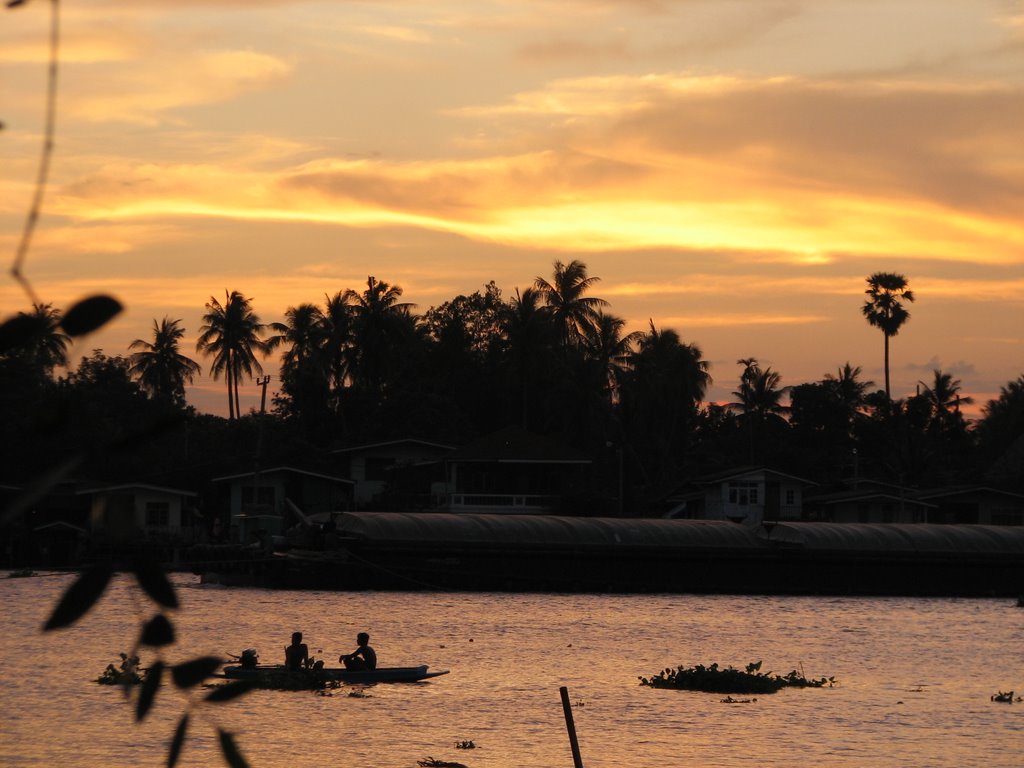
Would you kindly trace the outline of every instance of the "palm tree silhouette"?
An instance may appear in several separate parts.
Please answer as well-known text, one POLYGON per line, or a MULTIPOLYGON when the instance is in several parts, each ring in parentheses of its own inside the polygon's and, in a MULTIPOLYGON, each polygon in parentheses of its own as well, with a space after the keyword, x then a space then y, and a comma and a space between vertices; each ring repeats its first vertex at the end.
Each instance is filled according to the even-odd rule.
POLYGON ((585 330, 584 346, 588 359, 596 363, 600 371, 610 404, 616 402, 621 376, 628 364, 635 345, 644 335, 638 331, 622 335, 626 320, 599 310, 592 325, 585 330))
POLYGON ((226 301, 223 305, 213 296, 207 304, 196 349, 214 358, 210 370, 215 380, 224 375, 227 383, 229 404, 229 419, 240 417, 239 386, 243 373, 249 376, 262 374, 262 367, 256 359, 256 353, 266 356, 276 345, 276 341, 264 341, 261 336, 267 328, 252 309, 251 301, 236 290, 229 293, 225 290, 226 301))
POLYGON ((588 276, 586 264, 577 260, 571 261, 567 266, 557 259, 554 263, 553 280, 550 282, 539 276, 535 279, 535 288, 539 291, 550 311, 553 319, 560 331, 563 347, 580 345, 597 320, 599 308, 608 304, 604 299, 583 296, 600 278, 588 276))
POLYGON ((939 369, 933 369, 933 382, 930 386, 923 381, 918 382, 923 389, 920 394, 929 404, 932 412, 933 424, 941 429, 952 427, 963 422, 959 407, 963 404, 971 404, 975 401, 970 396, 960 396, 961 380, 952 378, 952 374, 944 373, 939 369))
POLYGON ((62 318, 61 312, 48 303, 42 304, 35 303, 30 312, 20 312, 18 317, 24 320, 29 331, 25 343, 9 351, 8 356, 22 358, 47 375, 52 374, 54 367, 68 365, 68 349, 72 339, 60 329, 62 318))
POLYGON ((787 412, 787 408, 780 403, 788 387, 780 387, 782 377, 776 372, 772 371, 770 367, 762 369, 755 358, 737 360, 737 363, 745 366, 741 376, 739 389, 731 393, 739 400, 729 405, 739 408, 745 415, 754 417, 760 421, 766 420, 770 414, 779 414, 787 412))
POLYGON ((273 322, 268 327, 277 334, 267 339, 270 344, 288 346, 282 357, 282 372, 293 371, 321 364, 321 358, 324 352, 326 333, 323 313, 314 303, 303 303, 296 307, 289 307, 285 313, 286 323, 273 322))
POLYGON ((366 290, 360 294, 350 289, 343 296, 344 302, 350 305, 353 320, 354 378, 366 391, 380 394, 382 390, 393 361, 400 355, 403 342, 415 334, 415 321, 410 311, 414 304, 398 302, 403 289, 369 275, 366 290))
POLYGON ((324 330, 323 344, 325 361, 330 377, 330 385, 335 412, 340 412, 341 393, 348 379, 354 351, 354 317, 352 309, 353 300, 351 291, 340 291, 331 296, 325 296, 325 305, 322 319, 324 330))
POLYGON ((906 277, 901 274, 878 272, 867 278, 868 287, 865 292, 869 298, 862 307, 862 311, 869 324, 882 330, 884 337, 884 355, 885 391, 887 400, 891 401, 890 381, 889 342, 890 337, 897 335, 903 324, 910 318, 910 314, 902 302, 913 302, 915 298, 912 291, 907 287, 908 283, 906 277))
POLYGON ((131 354, 129 372, 153 399, 162 400, 182 407, 185 403, 185 383, 192 383, 194 376, 202 372, 199 364, 180 353, 180 341, 184 333, 180 320, 171 320, 166 317, 158 323, 154 318, 153 325, 153 342, 138 338, 129 345, 129 350, 141 350, 131 354))
POLYGON ((646 393, 646 397, 652 397, 666 409, 671 402, 686 401, 690 407, 696 407, 704 398, 708 387, 712 382, 707 361, 703 359, 702 352, 697 345, 682 343, 677 332, 671 329, 656 329, 653 320, 649 320, 650 330, 636 338, 636 351, 629 357, 632 376, 646 393))
POLYGON ((698 408, 711 382, 708 366, 698 346, 681 342, 678 333, 671 329, 658 329, 651 319, 648 330, 638 337, 622 378, 621 397, 621 413, 629 436, 630 452, 647 478, 667 478, 677 472, 680 461, 686 461, 695 436, 698 408))
POLYGON ((502 311, 500 321, 503 335, 507 346, 506 359, 511 381, 518 382, 521 399, 521 426, 529 429, 533 402, 533 388, 539 377, 549 369, 548 360, 554 341, 554 328, 549 307, 543 305, 541 292, 533 288, 528 288, 520 292, 517 287, 515 294, 502 311))

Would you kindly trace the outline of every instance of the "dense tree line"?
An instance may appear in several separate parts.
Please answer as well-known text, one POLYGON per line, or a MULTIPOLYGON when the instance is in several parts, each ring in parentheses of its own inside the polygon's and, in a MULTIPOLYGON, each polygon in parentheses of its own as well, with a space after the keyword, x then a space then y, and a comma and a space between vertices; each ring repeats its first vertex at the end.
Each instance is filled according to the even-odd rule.
POLYGON ((610 498, 621 465, 635 510, 682 478, 742 464, 761 464, 826 483, 857 476, 922 487, 978 482, 1024 491, 1024 376, 1007 384, 974 424, 959 409, 971 401, 954 377, 937 369, 911 398, 892 400, 888 391, 889 341, 910 318, 904 303, 915 300, 903 276, 878 272, 867 279, 864 318, 885 336, 886 387, 880 390, 848 361, 817 381, 786 386, 780 373, 752 358, 739 359, 733 401, 723 405, 705 401, 712 374, 699 346, 650 321, 648 329, 631 333, 595 292, 598 281, 580 261, 554 262, 553 274, 506 298, 493 282, 418 314, 399 287, 370 276, 362 290, 349 289, 286 309, 282 323, 263 323, 249 298, 236 291, 208 301, 196 345, 213 377, 226 383, 229 419, 198 414, 186 403, 186 387, 202 369, 179 345, 185 332, 178 319, 154 320, 152 338, 133 341, 126 356, 110 357, 96 349, 63 377, 53 373, 69 363, 58 310, 45 304, 26 314, 38 329, 31 343, 0 352, 5 474, 9 482, 29 476, 65 455, 78 456, 80 474, 93 479, 196 484, 219 473, 252 469, 254 462, 295 464, 328 470, 327 448, 411 436, 459 444, 511 423, 559 439, 594 458, 596 498, 610 498), (242 414, 238 394, 242 381, 263 374, 261 361, 277 350, 281 357, 280 379, 269 412, 242 414))

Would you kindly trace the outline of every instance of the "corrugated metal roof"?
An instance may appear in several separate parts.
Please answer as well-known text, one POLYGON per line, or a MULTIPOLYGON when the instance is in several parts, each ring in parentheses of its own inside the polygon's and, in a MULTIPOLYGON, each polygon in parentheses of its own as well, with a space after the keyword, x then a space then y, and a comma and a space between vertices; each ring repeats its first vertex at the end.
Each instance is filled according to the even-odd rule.
POLYGON ((773 546, 785 546, 823 552, 883 552, 1024 554, 1024 527, 974 525, 790 523, 751 527, 723 521, 568 517, 540 515, 350 512, 335 518, 340 534, 368 540, 415 543, 442 543, 673 548, 763 548, 773 546))

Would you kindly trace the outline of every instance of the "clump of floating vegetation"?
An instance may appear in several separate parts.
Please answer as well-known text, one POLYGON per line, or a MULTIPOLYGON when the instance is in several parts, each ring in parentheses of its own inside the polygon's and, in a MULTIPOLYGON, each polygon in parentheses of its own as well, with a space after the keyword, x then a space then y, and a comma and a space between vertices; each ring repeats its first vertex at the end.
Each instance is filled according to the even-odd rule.
POLYGON ((440 760, 429 756, 424 759, 416 762, 422 768, 467 768, 464 764, 456 762, 440 760))
POLYGON ((121 663, 117 668, 113 664, 109 664, 100 676, 96 679, 97 683, 105 685, 133 685, 142 683, 145 677, 145 671, 139 668, 139 656, 129 656, 124 653, 120 653, 121 663))
POLYGON ((775 675, 770 672, 760 672, 762 661, 747 664, 745 671, 730 667, 722 668, 716 663, 685 668, 681 665, 674 669, 668 667, 650 678, 640 677, 640 684, 656 688, 678 689, 727 694, 762 694, 773 693, 785 687, 832 687, 836 681, 833 677, 807 678, 802 671, 794 670, 785 675, 775 675))
POLYGON ((1015 701, 1019 702, 1024 701, 1024 698, 1019 696, 1015 699, 1013 690, 1006 692, 1000 691, 990 697, 993 702, 1007 703, 1011 703, 1015 701))

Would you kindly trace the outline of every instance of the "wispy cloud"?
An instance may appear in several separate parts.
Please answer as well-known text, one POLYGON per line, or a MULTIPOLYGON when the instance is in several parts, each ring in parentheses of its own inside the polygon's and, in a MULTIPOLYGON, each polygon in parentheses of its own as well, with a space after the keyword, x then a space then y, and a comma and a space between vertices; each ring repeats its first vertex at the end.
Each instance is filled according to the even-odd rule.
POLYGON ((134 66, 107 68, 90 73, 92 77, 78 80, 76 89, 63 100, 63 111, 72 118, 95 122, 115 122, 156 125, 168 118, 168 113, 175 109, 225 101, 249 91, 261 88, 287 77, 291 70, 289 63, 271 55, 245 50, 198 51, 186 59, 165 52, 166 58, 155 54, 137 62, 134 66))

